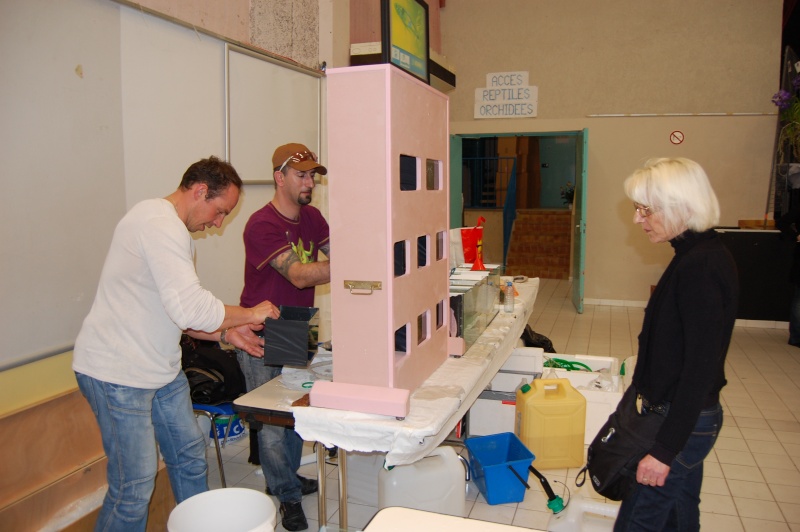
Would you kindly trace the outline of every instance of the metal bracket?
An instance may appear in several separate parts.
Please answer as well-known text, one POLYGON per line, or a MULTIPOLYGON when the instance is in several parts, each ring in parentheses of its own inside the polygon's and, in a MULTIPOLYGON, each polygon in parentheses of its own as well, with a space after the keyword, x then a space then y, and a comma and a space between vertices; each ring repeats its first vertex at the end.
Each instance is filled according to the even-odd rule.
POLYGON ((345 280, 344 283, 344 288, 349 289, 350 293, 354 295, 371 295, 373 291, 382 289, 382 283, 379 281, 367 281, 345 280), (355 290, 362 290, 368 292, 352 292, 355 290))

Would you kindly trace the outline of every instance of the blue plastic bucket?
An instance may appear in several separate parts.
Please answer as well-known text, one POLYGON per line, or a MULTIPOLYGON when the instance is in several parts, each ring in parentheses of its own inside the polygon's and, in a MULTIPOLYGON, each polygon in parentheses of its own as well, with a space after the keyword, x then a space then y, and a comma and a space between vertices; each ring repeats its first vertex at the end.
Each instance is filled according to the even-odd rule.
MULTIPOLYGON (((237 441, 247 435, 247 430, 242 420, 236 414, 231 423, 229 432, 227 442, 237 441)), ((221 419, 217 419, 215 424, 218 438, 221 444, 224 439, 228 427, 228 419, 223 418, 221 419)), ((209 431, 209 437, 213 439, 213 432, 209 431)))
POLYGON ((490 505, 521 502, 524 498, 526 487, 523 482, 528 480, 528 468, 534 460, 534 455, 520 440, 515 434, 510 432, 498 434, 469 438, 464 441, 470 456, 470 468, 473 480, 481 493, 490 505))

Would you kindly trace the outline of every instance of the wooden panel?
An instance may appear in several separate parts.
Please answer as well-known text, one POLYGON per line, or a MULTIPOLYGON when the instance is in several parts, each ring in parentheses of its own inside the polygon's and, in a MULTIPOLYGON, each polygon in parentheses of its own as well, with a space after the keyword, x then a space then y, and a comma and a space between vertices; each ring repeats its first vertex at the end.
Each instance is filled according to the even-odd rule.
MULTIPOLYGON (((41 530, 46 524, 55 529, 76 532, 92 530, 99 511, 99 501, 94 495, 106 485, 106 461, 98 426, 89 405, 77 389, 29 408, 1 417, 0 423, 11 437, 4 438, 0 444, 0 456, 20 458, 15 460, 6 460, 0 484, 0 521, 4 530, 41 530), (72 523, 70 514, 79 515, 82 505, 98 506, 89 513, 72 523)), ((151 501, 147 531, 165 530, 168 516, 175 503, 164 464, 160 463, 153 497, 151 501)))
POLYGON ((7 460, 3 468, 3 480, 0 484, 0 509, 48 485, 56 480, 67 476, 104 457, 99 429, 90 407, 79 391, 75 390, 64 395, 16 413, 0 418, 5 433, 14 436, 3 438, 0 444, 0 456, 21 458, 14 460, 7 460))
MULTIPOLYGON (((166 528, 166 524, 168 520, 170 512, 174 509, 176 505, 166 469, 164 463, 160 462, 155 484, 154 492, 150 502, 148 520, 146 528, 146 532, 163 532, 166 528)), ((99 507, 88 514, 70 524, 61 530, 63 532, 92 532, 99 513, 99 507)))
MULTIPOLYGON (((0 510, 0 521, 11 530, 40 530, 52 521, 54 525, 58 520, 57 516, 61 513, 61 518, 68 522, 67 515, 73 505, 72 511, 77 512, 81 505, 74 503, 82 499, 86 499, 86 503, 95 507, 97 499, 91 496, 106 485, 106 457, 101 459, 61 479, 52 478, 53 484, 29 495, 0 510)), ((61 525, 53 528, 62 529, 61 525)), ((93 509, 95 520, 97 514, 93 509)))
POLYGON ((350 44, 364 43, 381 42, 381 16, 380 3, 373 0, 350 0, 350 44))

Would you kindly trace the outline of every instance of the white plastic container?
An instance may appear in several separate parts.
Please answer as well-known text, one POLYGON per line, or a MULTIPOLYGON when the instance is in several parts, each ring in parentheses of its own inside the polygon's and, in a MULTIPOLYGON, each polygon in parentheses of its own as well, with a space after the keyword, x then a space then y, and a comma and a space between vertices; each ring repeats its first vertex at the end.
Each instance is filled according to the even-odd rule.
POLYGON ((428 511, 461 517, 465 517, 466 470, 454 449, 448 446, 440 446, 424 458, 412 464, 397 466, 390 470, 381 469, 379 473, 378 488, 379 509, 396 506, 428 511))
POLYGON ((611 532, 620 506, 619 504, 604 503, 596 500, 585 499, 581 496, 575 495, 563 511, 550 517, 547 527, 547 532, 611 532))
POLYGON ((167 532, 267 532, 274 531, 277 523, 276 507, 272 501, 264 492, 243 488, 223 488, 200 493, 183 501, 171 511, 167 524, 167 532))
POLYGON ((347 455, 347 486, 348 502, 374 507, 378 507, 378 473, 383 469, 386 453, 378 452, 369 452, 349 451, 347 455))

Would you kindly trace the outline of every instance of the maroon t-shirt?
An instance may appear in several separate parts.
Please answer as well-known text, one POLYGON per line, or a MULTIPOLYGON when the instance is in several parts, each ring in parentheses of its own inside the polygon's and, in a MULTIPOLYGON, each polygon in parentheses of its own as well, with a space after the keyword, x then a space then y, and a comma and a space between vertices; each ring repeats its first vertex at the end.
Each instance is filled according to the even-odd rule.
POLYGON ((298 220, 290 220, 283 215, 269 202, 266 206, 252 214, 246 225, 243 235, 246 255, 244 288, 240 300, 242 306, 251 307, 265 300, 269 300, 276 305, 314 307, 315 286, 299 290, 270 265, 271 261, 288 250, 293 250, 304 263, 316 261, 320 247, 328 246, 329 240, 329 225, 317 208, 307 205, 301 207, 298 220))

